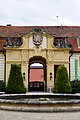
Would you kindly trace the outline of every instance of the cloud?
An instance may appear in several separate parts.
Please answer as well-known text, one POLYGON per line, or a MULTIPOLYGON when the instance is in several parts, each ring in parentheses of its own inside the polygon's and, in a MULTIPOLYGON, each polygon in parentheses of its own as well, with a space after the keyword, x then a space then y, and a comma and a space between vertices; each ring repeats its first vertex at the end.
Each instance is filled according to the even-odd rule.
POLYGON ((0 0, 1 1, 0 8, 0 24, 4 24, 5 25, 9 23, 13 25, 62 25, 60 24, 65 25, 80 25, 80 15, 79 13, 80 9, 80 5, 79 7, 80 1, 78 0, 67 0, 65 3, 65 0, 4 0, 0 0), (56 19, 56 17, 57 15, 59 20, 56 19))

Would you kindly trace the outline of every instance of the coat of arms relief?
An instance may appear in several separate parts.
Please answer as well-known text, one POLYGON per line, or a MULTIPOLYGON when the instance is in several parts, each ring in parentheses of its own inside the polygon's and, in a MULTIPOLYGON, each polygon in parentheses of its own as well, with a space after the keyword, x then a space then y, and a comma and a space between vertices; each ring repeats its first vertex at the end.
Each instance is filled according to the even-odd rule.
POLYGON ((40 45, 41 45, 43 41, 43 30, 40 28, 37 28, 33 29, 33 43, 38 49, 40 45))

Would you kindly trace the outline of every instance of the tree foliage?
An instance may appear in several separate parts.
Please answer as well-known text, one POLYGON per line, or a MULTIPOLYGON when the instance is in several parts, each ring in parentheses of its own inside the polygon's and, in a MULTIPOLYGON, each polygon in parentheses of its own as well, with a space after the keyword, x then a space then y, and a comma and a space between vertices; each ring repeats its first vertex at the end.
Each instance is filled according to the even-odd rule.
POLYGON ((20 65, 14 64, 10 66, 12 67, 11 68, 9 78, 6 89, 6 93, 14 94, 19 93, 25 93, 26 91, 26 89, 23 82, 23 76, 22 78, 21 68, 18 66, 20 65))
POLYGON ((0 92, 5 92, 6 88, 5 82, 2 80, 0 80, 0 92))
POLYGON ((80 93, 80 80, 74 80, 70 82, 71 84, 72 89, 72 93, 80 93))
POLYGON ((55 83, 54 84, 54 92, 59 93, 70 93, 72 90, 69 79, 68 78, 68 73, 66 68, 63 64, 62 66, 59 66, 57 70, 55 83))

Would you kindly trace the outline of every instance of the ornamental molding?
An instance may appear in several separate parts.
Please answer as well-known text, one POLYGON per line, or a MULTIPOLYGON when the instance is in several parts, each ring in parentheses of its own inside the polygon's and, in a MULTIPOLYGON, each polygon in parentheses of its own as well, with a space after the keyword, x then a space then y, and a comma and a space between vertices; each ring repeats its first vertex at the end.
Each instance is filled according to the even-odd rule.
POLYGON ((23 39, 22 38, 18 38, 6 37, 6 47, 18 47, 22 45, 23 43, 23 39))
POLYGON ((33 29, 33 43, 38 49, 40 45, 41 45, 43 41, 43 30, 40 28, 37 28, 33 29))

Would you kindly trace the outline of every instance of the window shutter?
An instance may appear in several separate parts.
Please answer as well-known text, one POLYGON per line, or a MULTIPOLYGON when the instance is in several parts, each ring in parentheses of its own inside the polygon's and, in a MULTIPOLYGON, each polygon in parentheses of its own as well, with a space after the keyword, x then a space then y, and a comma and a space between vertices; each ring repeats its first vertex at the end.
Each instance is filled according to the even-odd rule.
POLYGON ((78 61, 79 60, 75 59, 75 80, 78 80, 78 61))

